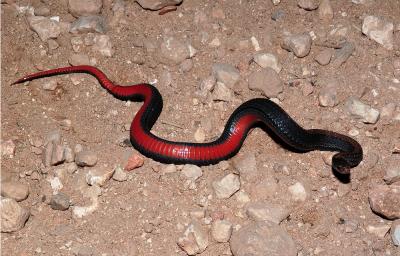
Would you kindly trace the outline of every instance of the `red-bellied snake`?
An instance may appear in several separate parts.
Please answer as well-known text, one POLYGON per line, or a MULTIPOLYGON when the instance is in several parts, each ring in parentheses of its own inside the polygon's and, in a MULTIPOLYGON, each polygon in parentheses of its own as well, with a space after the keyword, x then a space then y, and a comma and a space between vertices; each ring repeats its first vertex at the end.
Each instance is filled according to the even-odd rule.
POLYGON ((139 84, 128 86, 119 86, 110 81, 103 72, 95 67, 83 65, 59 68, 40 72, 26 76, 18 80, 14 84, 20 83, 38 78, 69 73, 87 73, 93 75, 108 92, 120 100, 144 101, 143 105, 137 113, 131 124, 130 139, 133 146, 144 155, 160 162, 166 163, 206 165, 213 164, 231 157, 239 151, 250 129, 257 126, 265 128, 278 138, 287 147, 298 152, 307 152, 315 150, 328 151, 339 151, 332 157, 332 169, 341 174, 350 174, 350 168, 357 166, 363 158, 363 152, 359 143, 350 137, 330 131, 315 129, 304 129, 300 126, 279 106, 270 100, 262 98, 256 98, 245 102, 236 109, 230 117, 221 136, 213 142, 201 143, 177 142, 165 140, 152 134, 151 129, 161 113, 163 104, 162 96, 154 86, 149 84, 139 84))

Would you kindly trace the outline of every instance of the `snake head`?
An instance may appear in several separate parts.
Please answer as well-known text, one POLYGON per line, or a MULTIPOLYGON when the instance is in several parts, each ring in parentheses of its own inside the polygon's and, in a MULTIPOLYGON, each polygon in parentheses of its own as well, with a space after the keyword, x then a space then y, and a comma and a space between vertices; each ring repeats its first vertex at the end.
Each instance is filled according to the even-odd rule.
POLYGON ((347 175, 350 174, 350 170, 351 166, 346 159, 341 156, 340 154, 337 154, 333 156, 332 161, 332 167, 334 170, 335 171, 341 174, 347 175))

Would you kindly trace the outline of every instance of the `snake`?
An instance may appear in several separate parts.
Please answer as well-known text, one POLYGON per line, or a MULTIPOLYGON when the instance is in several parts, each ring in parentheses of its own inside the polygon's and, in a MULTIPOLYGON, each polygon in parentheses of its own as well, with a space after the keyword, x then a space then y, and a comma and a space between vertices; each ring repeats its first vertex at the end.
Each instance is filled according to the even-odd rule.
POLYGON ((93 76, 97 79, 101 86, 117 99, 125 101, 143 102, 143 104, 131 122, 130 131, 130 140, 133 147, 145 156, 161 163, 190 164, 201 166, 216 164, 222 160, 226 160, 236 155, 242 146, 249 132, 254 128, 262 128, 285 147, 294 152, 304 153, 316 150, 337 152, 332 157, 331 166, 334 172, 346 175, 350 174, 351 168, 356 167, 363 160, 363 153, 361 145, 354 139, 342 134, 327 130, 317 129, 304 129, 295 121, 277 104, 266 98, 254 98, 246 101, 236 108, 229 118, 221 135, 213 141, 200 143, 190 142, 179 142, 167 140, 154 135, 151 131, 163 108, 163 100, 161 94, 155 86, 145 83, 123 86, 115 84, 99 69, 93 66, 85 65, 79 65, 52 69, 35 73, 25 76, 12 84, 17 84, 40 78, 62 74, 75 73, 85 73, 93 76))

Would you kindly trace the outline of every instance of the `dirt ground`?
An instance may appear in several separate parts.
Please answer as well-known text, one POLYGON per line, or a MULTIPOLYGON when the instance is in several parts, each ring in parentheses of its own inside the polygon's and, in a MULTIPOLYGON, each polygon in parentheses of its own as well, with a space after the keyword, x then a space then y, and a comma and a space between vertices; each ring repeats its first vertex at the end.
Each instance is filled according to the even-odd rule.
MULTIPOLYGON (((279 225, 295 240, 299 255, 400 255, 398 247, 394 247, 389 234, 381 237, 367 231, 367 226, 391 222, 376 215, 371 211, 368 201, 368 189, 375 184, 382 184, 387 163, 395 159, 392 150, 400 138, 400 123, 380 120, 375 124, 365 124, 346 113, 344 105, 348 96, 354 96, 378 110, 390 103, 400 104, 400 85, 393 82, 393 60, 400 57, 399 32, 395 33, 395 50, 387 50, 361 33, 362 18, 366 15, 382 16, 398 25, 400 21, 400 3, 396 1, 371 1, 367 4, 355 4, 349 0, 331 1, 335 16, 331 22, 322 23, 315 11, 310 12, 300 9, 294 1, 282 1, 277 7, 267 0, 199 1, 183 1, 176 11, 162 15, 142 8, 134 1, 126 1, 125 22, 111 28, 105 33, 111 37, 114 51, 113 57, 105 57, 86 48, 82 52, 97 60, 96 66, 119 84, 125 85, 158 80, 167 70, 173 76, 171 85, 156 85, 164 98, 164 109, 153 130, 158 136, 175 141, 194 141, 194 134, 204 118, 210 120, 212 130, 206 137, 207 141, 218 136, 227 119, 240 102, 263 95, 247 88, 247 80, 250 74, 259 67, 251 60, 255 51, 250 41, 249 48, 238 48, 237 43, 255 36, 263 50, 277 55, 283 68, 279 75, 284 84, 284 91, 279 97, 285 110, 304 127, 327 129, 346 134, 355 129, 360 133, 356 138, 364 149, 364 162, 353 170, 349 184, 343 184, 334 176, 322 158, 330 154, 318 152, 299 154, 284 150, 260 129, 253 130, 239 153, 254 152, 260 170, 271 174, 276 178, 283 199, 287 187, 300 180, 308 190, 309 199, 291 208, 290 216, 279 225), (339 69, 330 65, 320 66, 313 57, 326 48, 313 43, 310 54, 303 58, 296 58, 280 46, 284 32, 298 33, 313 31, 317 36, 328 33, 338 24, 348 28, 346 39, 355 44, 355 52, 339 69), (244 87, 232 102, 216 103, 209 99, 196 102, 200 82, 210 76, 214 63, 228 63, 240 68, 240 84, 244 87), (166 34, 187 40, 198 52, 192 59, 193 69, 183 72, 178 65, 160 63, 153 53, 149 53, 134 44, 135 40, 144 39, 159 44, 166 34), (339 105, 332 107, 319 107, 318 93, 323 83, 334 79, 338 82, 339 105), (312 80, 315 84, 313 94, 304 96, 300 87, 292 86, 292 82, 299 79, 312 80), (194 23, 195 14, 200 11, 208 17, 207 26, 196 27, 194 23), (279 9, 286 13, 280 21, 273 21, 270 16, 279 9), (209 43, 215 36, 221 40, 221 47, 210 47, 209 43), (357 224, 355 230, 345 232, 345 221, 357 224), (144 55, 144 65, 136 64, 131 60, 138 55, 144 55), (343 185, 350 188, 346 195, 336 196, 343 185), (210 35, 207 43, 202 43, 202 34, 205 30, 210 35), (303 77, 304 69, 312 71, 313 77, 303 77), (275 170, 282 165, 287 166, 288 173, 275 170), (211 14, 216 10, 222 10, 225 17, 211 14)), ((24 75, 41 70, 70 65, 68 60, 73 52, 70 41, 73 35, 63 32, 56 40, 60 47, 52 50, 30 29, 25 16, 17 13, 15 6, 1 3, 1 140, 14 140, 16 147, 14 158, 3 157, 1 165, 2 180, 11 179, 29 185, 29 197, 18 204, 30 209, 31 215, 24 228, 12 233, 1 233, 2 255, 140 255, 186 255, 177 244, 191 218, 189 212, 203 208, 199 202, 210 197, 205 216, 221 211, 233 225, 243 225, 248 219, 238 207, 235 197, 220 199, 213 197, 212 182, 230 172, 232 167, 227 168, 217 165, 202 167, 203 175, 196 183, 196 189, 188 189, 179 173, 163 174, 164 165, 147 158, 143 166, 130 172, 128 181, 120 182, 110 179, 102 188, 98 209, 84 218, 73 218, 71 211, 56 211, 43 201, 43 185, 50 173, 43 173, 42 156, 33 152, 30 140, 38 137, 43 139, 51 131, 60 130, 63 142, 73 148, 78 144, 95 152, 98 157, 97 168, 113 168, 117 165, 123 165, 127 157, 137 151, 131 147, 121 146, 121 140, 129 138, 128 126, 142 103, 127 104, 112 97, 89 75, 78 75, 84 80, 76 86, 71 81, 71 75, 58 76, 58 89, 51 91, 42 89, 44 79, 31 82, 27 85, 9 86, 12 82, 24 75), (72 126, 67 129, 59 122, 65 119, 71 120, 72 126), (38 172, 38 180, 23 174, 28 171, 38 172), (81 254, 75 253, 80 245, 81 254)), ((68 13, 67 1, 46 1, 40 3, 49 6, 52 16, 58 15, 62 21, 72 22, 75 18, 68 13)), ((229 255, 229 243, 211 242, 202 255, 229 255)), ((75 204, 86 204, 85 199, 74 192, 74 173, 63 190, 75 204)), ((110 1, 105 1, 101 15, 107 18, 112 16, 110 1)), ((16 1, 19 6, 36 5, 41 1, 16 1)))

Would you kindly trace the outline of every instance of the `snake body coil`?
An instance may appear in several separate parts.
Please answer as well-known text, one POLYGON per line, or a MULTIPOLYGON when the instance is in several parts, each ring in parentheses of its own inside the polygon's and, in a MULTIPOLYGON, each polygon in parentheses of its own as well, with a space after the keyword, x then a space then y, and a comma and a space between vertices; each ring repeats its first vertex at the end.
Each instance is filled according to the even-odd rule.
POLYGON ((193 143, 168 141, 153 135, 150 131, 162 111, 163 102, 162 97, 157 89, 149 84, 138 84, 130 86, 120 86, 113 83, 97 68, 90 66, 73 66, 43 71, 23 77, 14 83, 15 84, 47 76, 70 73, 87 73, 95 76, 103 87, 116 98, 123 100, 144 101, 143 105, 138 112, 131 123, 130 136, 132 145, 144 155, 160 162, 181 164, 188 163, 199 165, 213 164, 231 157, 239 151, 250 129, 256 126, 264 126, 281 140, 288 147, 299 152, 306 152, 314 150, 329 151, 339 151, 332 157, 332 168, 342 174, 349 174, 351 168, 356 166, 361 162, 363 155, 362 149, 358 142, 347 136, 329 131, 316 129, 305 130, 300 126, 280 107, 270 100, 261 98, 252 99, 239 106, 230 117, 221 136, 216 141, 205 143, 193 143))

